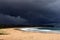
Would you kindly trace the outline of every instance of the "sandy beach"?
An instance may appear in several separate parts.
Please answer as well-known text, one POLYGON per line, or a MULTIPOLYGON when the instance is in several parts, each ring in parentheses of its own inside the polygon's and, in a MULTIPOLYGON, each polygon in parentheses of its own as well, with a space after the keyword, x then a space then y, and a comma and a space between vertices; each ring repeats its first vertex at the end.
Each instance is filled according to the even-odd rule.
POLYGON ((9 28, 5 29, 1 29, 3 30, 7 33, 9 34, 7 35, 0 35, 0 40, 60 40, 60 34, 52 33, 46 33, 34 32, 28 32, 16 30, 13 28, 9 28))

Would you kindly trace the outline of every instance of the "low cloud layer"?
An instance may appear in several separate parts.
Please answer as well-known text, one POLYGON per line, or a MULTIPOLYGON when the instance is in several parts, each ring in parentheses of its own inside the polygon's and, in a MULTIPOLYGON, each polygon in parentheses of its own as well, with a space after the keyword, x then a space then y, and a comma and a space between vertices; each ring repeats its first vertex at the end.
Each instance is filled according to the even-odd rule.
POLYGON ((16 17, 8 15, 0 14, 0 24, 17 24, 15 25, 20 24, 27 24, 27 20, 22 18, 19 16, 16 17))

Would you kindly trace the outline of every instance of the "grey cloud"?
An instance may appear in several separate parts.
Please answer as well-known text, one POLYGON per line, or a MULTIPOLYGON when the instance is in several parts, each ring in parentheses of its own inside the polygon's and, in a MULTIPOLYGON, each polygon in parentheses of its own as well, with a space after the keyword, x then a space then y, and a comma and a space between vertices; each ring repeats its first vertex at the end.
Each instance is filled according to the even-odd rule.
MULTIPOLYGON (((57 23, 55 22, 60 22, 60 21, 57 20, 60 20, 59 18, 59 14, 58 13, 57 15, 58 11, 56 13, 56 9, 53 8, 57 8, 56 7, 55 5, 57 5, 57 4, 54 3, 58 2, 58 0, 3 0, 5 1, 1 0, 1 3, 0 4, 3 4, 1 5, 0 6, 0 13, 2 13, 8 15, 15 16, 19 16, 23 18, 28 20, 30 22, 28 23, 35 24, 45 24, 45 23, 49 24, 51 22, 52 23, 53 22, 57 23), (54 6, 53 4, 54 4, 55 4, 54 6)), ((14 17, 11 18, 14 19, 18 20, 20 18, 18 17, 16 18, 14 17)), ((57 7, 58 8, 60 6, 57 7)), ((18 21, 17 23, 19 23, 18 21)), ((58 10, 59 9, 57 9, 57 10, 58 10)), ((60 4, 59 2, 58 5, 59 3, 60 4)))
POLYGON ((34 6, 39 9, 43 7, 43 8, 47 5, 56 1, 57 0, 0 0, 1 5, 2 3, 1 7, 4 3, 6 7, 6 5, 10 6, 17 7, 20 6, 18 7, 24 6, 22 7, 29 5, 27 6, 31 5, 29 6, 34 6))
POLYGON ((59 21, 60 23, 59 19, 60 21, 60 0, 56 0, 56 1, 51 3, 46 6, 47 8, 45 9, 49 9, 54 12, 55 15, 56 13, 56 17, 55 17, 57 21, 59 21))
POLYGON ((16 17, 8 15, 0 14, 0 23, 3 24, 27 24, 29 22, 27 20, 22 18, 19 16, 16 17))

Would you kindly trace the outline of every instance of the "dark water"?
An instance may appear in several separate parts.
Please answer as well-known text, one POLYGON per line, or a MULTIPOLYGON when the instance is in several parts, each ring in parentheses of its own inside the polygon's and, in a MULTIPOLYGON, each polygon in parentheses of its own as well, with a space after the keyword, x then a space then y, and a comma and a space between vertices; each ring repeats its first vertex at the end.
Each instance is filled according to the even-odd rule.
POLYGON ((39 28, 37 29, 42 29, 53 30, 60 30, 60 28, 39 28))

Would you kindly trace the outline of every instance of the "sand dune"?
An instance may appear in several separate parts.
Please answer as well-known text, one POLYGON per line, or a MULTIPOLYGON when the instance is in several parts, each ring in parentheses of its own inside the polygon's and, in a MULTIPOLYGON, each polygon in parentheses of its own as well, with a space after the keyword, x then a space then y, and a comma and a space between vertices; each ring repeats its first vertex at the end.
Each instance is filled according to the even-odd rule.
POLYGON ((60 34, 52 33, 46 33, 34 32, 28 32, 16 30, 13 29, 15 28, 10 28, 6 29, 2 29, 7 33, 9 34, 7 35, 0 35, 0 40, 60 40, 60 34))

